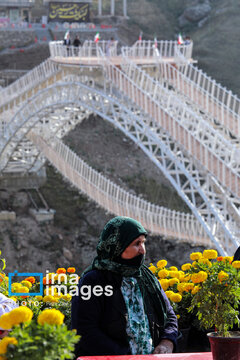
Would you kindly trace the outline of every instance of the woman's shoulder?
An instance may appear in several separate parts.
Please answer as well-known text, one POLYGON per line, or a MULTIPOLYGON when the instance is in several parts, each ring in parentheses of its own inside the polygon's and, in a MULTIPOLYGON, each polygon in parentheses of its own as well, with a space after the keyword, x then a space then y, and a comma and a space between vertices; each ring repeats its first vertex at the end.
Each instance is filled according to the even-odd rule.
POLYGON ((103 282, 105 278, 104 276, 104 272, 100 270, 94 269, 89 271, 81 277, 80 282, 83 282, 84 284, 98 282, 99 284, 99 281, 103 282))
POLYGON ((88 284, 103 284, 120 285, 122 277, 117 274, 115 274, 110 271, 104 270, 99 270, 95 269, 87 272, 80 280, 81 285, 83 284, 87 285, 88 284))

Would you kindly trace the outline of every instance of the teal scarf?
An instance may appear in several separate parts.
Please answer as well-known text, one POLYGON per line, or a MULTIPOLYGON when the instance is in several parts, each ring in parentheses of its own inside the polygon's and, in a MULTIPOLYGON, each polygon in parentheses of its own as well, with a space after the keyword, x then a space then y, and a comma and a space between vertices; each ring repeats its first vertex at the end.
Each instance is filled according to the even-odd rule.
POLYGON ((143 263, 138 266, 131 266, 119 263, 115 261, 130 244, 133 241, 141 235, 147 235, 147 233, 143 226, 137 221, 131 218, 127 217, 118 216, 109 221, 105 226, 100 236, 99 242, 97 246, 97 255, 90 266, 84 271, 83 275, 90 271, 95 269, 100 270, 106 270, 111 271, 125 277, 134 277, 137 279, 145 305, 148 299, 153 306, 156 313, 164 329, 167 320, 166 305, 162 295, 159 282, 149 269, 143 263))

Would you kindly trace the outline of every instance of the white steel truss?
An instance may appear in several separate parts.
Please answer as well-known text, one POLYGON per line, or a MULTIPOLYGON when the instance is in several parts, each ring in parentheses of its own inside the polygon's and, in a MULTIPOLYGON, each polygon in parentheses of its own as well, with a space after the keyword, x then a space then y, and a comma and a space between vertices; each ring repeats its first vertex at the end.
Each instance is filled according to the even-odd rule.
MULTIPOLYGON (((175 81, 171 83, 175 90, 175 95, 161 80, 156 82, 129 60, 129 54, 134 53, 134 57, 155 58, 157 63, 164 63, 164 59, 154 56, 155 50, 152 43, 137 42, 131 49, 123 49, 125 55, 121 61, 123 72, 101 56, 104 51, 104 44, 97 46, 91 43, 85 45, 82 55, 90 59, 84 62, 91 68, 95 63, 99 67, 103 66, 108 83, 104 84, 105 91, 111 95, 107 96, 104 92, 82 84, 73 76, 64 81, 64 76, 72 70, 59 67, 45 69, 49 75, 47 82, 43 80, 42 72, 33 87, 30 76, 15 92, 11 90, 9 96, 4 96, 0 110, 3 116, 0 124, 3 135, 0 139, 0 172, 19 171, 31 172, 40 168, 45 160, 41 152, 29 140, 28 135, 32 130, 45 138, 47 132, 60 138, 86 116, 91 112, 97 113, 118 127, 142 148, 150 158, 166 176, 192 211, 206 235, 221 254, 232 254, 239 245, 239 202, 240 196, 239 177, 238 144, 214 129, 208 119, 200 114, 203 110, 199 99, 192 111, 187 105, 186 98, 192 90, 193 85, 189 86, 183 96, 175 81), (184 96, 185 106, 181 103, 184 96), (61 79, 63 84, 56 84, 61 79), (13 119, 11 112, 15 113, 13 119), (19 108, 21 101, 23 106, 19 108), (196 111, 199 107, 201 111, 196 111)), ((161 51, 161 56, 171 56, 181 64, 180 70, 186 69, 186 59, 182 59, 182 54, 190 59, 192 48, 184 46, 180 48, 173 42, 159 42, 158 47, 161 51)), ((237 102, 228 94, 223 104, 238 112, 237 102)), ((61 62, 61 57, 67 57, 64 46, 58 46, 58 62, 61 62)), ((214 87, 214 96, 211 100, 217 98, 219 102, 223 94, 214 87)), ((173 79, 162 65, 162 72, 165 82, 168 76, 173 79)), ((201 86, 201 95, 206 90, 204 81, 196 80, 201 86)), ((73 51, 72 57, 80 56, 73 51)), ((195 81, 193 77, 189 75, 190 81, 195 81)), ((56 50, 53 43, 51 52, 56 50)), ((70 64, 72 59, 68 58, 70 64)), ((220 124, 224 128, 225 124, 220 124)))
MULTIPOLYGON (((75 81, 74 75, 70 82, 57 84, 42 91, 24 106, 15 116, 14 120, 9 124, 5 130, 5 139, 4 146, 1 147, 1 171, 7 168, 8 162, 14 160, 13 155, 19 142, 25 138, 32 128, 36 129, 41 134, 49 132, 49 124, 41 120, 53 111, 53 109, 60 108, 64 109, 72 107, 76 109, 84 108, 88 112, 94 112, 98 114, 120 128, 128 136, 139 145, 142 149, 159 168, 171 182, 181 196, 191 209, 206 233, 220 253, 225 254, 232 253, 238 244, 238 239, 233 231, 234 220, 230 214, 227 224, 222 213, 220 213, 221 207, 220 201, 218 197, 219 205, 217 208, 217 201, 209 201, 209 190, 214 194, 214 189, 209 186, 206 191, 206 185, 209 181, 210 175, 206 176, 200 174, 190 159, 185 156, 181 148, 164 132, 157 126, 156 122, 151 119, 133 107, 129 111, 124 105, 112 97, 106 96, 104 93, 75 81)), ((58 131, 54 132, 61 137, 61 124, 58 131)))

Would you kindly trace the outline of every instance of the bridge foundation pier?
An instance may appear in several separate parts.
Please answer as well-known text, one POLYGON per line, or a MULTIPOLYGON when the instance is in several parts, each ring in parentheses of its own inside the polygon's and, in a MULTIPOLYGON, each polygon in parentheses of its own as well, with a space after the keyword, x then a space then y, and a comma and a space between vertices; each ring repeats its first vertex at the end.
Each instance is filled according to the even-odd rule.
POLYGON ((46 171, 45 167, 42 167, 38 172, 28 173, 22 173, 24 172, 18 173, 15 172, 11 173, 5 173, 0 175, 0 190, 17 191, 24 189, 31 189, 38 188, 42 186, 43 186, 46 181, 46 171))

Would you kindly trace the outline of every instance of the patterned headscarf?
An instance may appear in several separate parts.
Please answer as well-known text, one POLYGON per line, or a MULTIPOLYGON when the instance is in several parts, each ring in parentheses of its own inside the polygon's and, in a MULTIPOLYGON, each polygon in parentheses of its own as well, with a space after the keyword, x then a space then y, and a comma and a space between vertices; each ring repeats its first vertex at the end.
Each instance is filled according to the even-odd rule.
POLYGON ((105 226, 100 236, 99 242, 97 246, 97 255, 93 261, 92 265, 85 270, 83 274, 95 269, 102 270, 108 270, 126 277, 133 277, 137 278, 143 297, 145 304, 148 300, 151 302, 164 328, 167 319, 166 312, 166 305, 162 295, 159 282, 150 270, 143 264, 136 266, 122 264, 116 261, 116 260, 129 245, 137 238, 141 235, 147 235, 147 232, 139 222, 129 217, 118 216, 110 220, 105 226))

